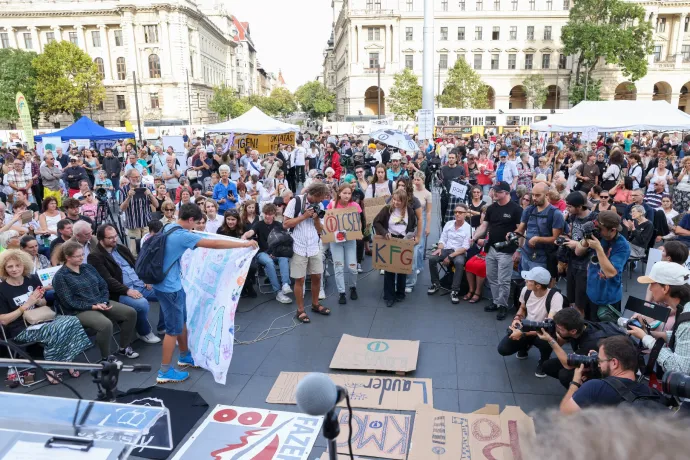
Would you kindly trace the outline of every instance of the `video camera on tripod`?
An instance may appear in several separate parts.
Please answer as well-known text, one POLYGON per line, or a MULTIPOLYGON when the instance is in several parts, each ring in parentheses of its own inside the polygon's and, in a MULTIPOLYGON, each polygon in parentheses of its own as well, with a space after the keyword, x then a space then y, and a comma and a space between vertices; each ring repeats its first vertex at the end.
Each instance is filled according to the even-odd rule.
POLYGON ((106 189, 102 187, 98 187, 98 188, 95 189, 94 197, 99 201, 97 202, 107 204, 108 198, 108 193, 106 189))

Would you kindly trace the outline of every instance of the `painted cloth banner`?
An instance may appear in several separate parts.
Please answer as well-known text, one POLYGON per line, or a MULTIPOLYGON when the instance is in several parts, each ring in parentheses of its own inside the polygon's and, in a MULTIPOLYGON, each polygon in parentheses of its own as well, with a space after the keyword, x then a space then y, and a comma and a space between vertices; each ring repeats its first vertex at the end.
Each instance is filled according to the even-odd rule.
MULTIPOLYGON (((233 345, 235 329, 234 322, 237 305, 251 262, 258 249, 240 248, 225 250, 198 248, 194 250, 187 250, 181 259, 182 275, 182 284, 186 294, 187 304, 187 320, 189 349, 196 364, 212 373, 217 383, 225 384, 233 352, 233 345)), ((240 240, 219 235, 203 233, 205 238, 219 238, 240 240)))
POLYGON ((115 146, 116 142, 115 140, 95 140, 96 149, 100 152, 104 154, 105 149, 107 148, 111 148, 111 149, 115 146))
POLYGON ((29 107, 22 92, 18 92, 16 96, 16 105, 21 126, 24 132, 24 136, 29 149, 34 149, 35 145, 34 142, 33 127, 29 107))
POLYGON ((227 460, 253 459, 258 460, 307 460, 319 433, 324 418, 297 413, 272 411, 263 409, 217 405, 209 415, 173 458, 173 460, 187 459, 192 460, 206 459, 227 460))
POLYGON ((259 135, 249 134, 235 134, 233 141, 233 148, 242 152, 244 152, 245 147, 249 147, 256 150, 261 154, 265 154, 269 152, 277 152, 278 150, 279 144, 288 144, 294 146, 295 144, 295 132, 290 132, 292 133, 259 135))

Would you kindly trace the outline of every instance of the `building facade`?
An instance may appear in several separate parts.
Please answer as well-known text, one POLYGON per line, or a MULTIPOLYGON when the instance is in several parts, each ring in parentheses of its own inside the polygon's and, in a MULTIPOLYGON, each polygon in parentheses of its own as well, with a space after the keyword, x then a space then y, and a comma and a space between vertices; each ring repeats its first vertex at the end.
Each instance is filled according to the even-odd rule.
MULTIPOLYGON (((489 104, 495 109, 528 108, 523 81, 529 74, 541 74, 550 90, 544 108, 568 108, 568 90, 573 73, 573 59, 561 53, 561 29, 567 22, 572 0, 434 0, 434 82, 436 96, 457 59, 464 59, 474 68, 489 87, 489 104)), ((424 0, 333 0, 334 16, 334 44, 327 46, 324 63, 324 82, 328 83, 326 67, 332 62, 335 68, 334 85, 337 101, 337 119, 342 120, 349 116, 378 115, 378 99, 381 92, 381 116, 387 111, 385 99, 393 83, 394 74, 408 67, 422 78, 424 0), (329 47, 333 56, 329 62, 329 47)), ((591 77, 602 80, 602 99, 665 100, 690 114, 690 1, 640 1, 647 11, 647 18, 655 25, 653 54, 649 56, 649 67, 647 75, 631 85, 614 66, 599 65, 591 77)))
MULTIPOLYGON (((242 23, 228 13, 219 0, 139 0, 135 2, 116 0, 85 2, 62 0, 31 1, 4 0, 0 12, 0 45, 42 53, 45 45, 55 40, 69 40, 91 55, 102 76, 107 95, 102 103, 85 109, 84 113, 103 125, 110 127, 124 126, 127 120, 136 126, 135 79, 142 125, 206 124, 221 121, 208 107, 215 86, 227 85, 251 94, 256 84, 256 52, 249 36, 247 23, 242 23)), ((73 122, 71 115, 60 115, 40 122, 41 127, 65 127, 73 122)))

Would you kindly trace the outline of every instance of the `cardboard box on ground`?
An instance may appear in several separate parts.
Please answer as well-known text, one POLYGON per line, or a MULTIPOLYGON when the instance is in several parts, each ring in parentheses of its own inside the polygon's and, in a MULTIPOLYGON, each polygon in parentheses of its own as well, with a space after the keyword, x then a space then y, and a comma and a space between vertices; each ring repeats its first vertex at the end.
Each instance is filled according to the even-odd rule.
POLYGON ((371 338, 362 338, 343 334, 330 364, 330 369, 367 370, 401 372, 407 372, 415 370, 418 357, 420 342, 404 340, 386 340, 371 338))

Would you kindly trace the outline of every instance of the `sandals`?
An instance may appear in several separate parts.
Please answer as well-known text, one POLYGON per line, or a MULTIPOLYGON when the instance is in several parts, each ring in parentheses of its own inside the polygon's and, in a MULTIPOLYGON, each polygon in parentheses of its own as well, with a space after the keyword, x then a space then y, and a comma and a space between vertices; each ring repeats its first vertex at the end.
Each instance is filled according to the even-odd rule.
POLYGON ((463 297, 464 302, 465 301, 469 301, 474 295, 474 293, 470 291, 463 297))
POLYGON ((474 293, 471 299, 472 300, 468 300, 470 301, 468 302, 473 304, 478 302, 482 299, 481 298, 480 294, 476 293, 474 293))
POLYGON ((331 310, 319 304, 315 305, 317 306, 312 305, 311 310, 316 313, 326 316, 330 315, 331 311, 331 310))
POLYGON ((295 317, 297 320, 304 324, 307 324, 311 322, 310 319, 306 313, 307 312, 301 312, 300 314, 299 310, 295 316, 295 317))
POLYGON ((72 378, 78 378, 80 377, 80 373, 79 371, 70 369, 68 372, 72 378))
POLYGON ((60 383, 61 381, 60 374, 56 372, 48 370, 45 374, 46 377, 48 381, 51 385, 56 385, 60 383))

